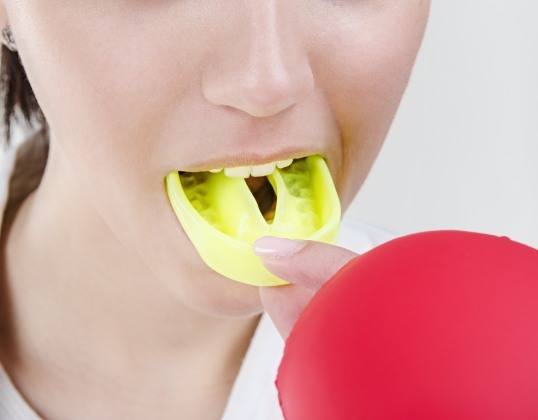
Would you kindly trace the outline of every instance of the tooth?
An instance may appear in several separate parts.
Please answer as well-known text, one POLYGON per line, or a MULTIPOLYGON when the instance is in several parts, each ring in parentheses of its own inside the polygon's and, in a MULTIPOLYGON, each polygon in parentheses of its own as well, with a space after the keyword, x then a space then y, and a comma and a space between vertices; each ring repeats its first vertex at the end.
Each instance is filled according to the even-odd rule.
POLYGON ((217 173, 221 171, 223 169, 221 168, 218 168, 214 169, 210 169, 210 172, 215 173, 217 173))
POLYGON ((250 172, 252 176, 265 176, 269 175, 274 171, 275 167, 275 162, 270 162, 270 163, 252 166, 250 172))
POLYGON ((276 166, 281 169, 286 167, 290 165, 292 163, 293 159, 285 159, 287 160, 283 160, 276 162, 276 166))
POLYGON ((240 166, 238 167, 224 168, 224 174, 229 177, 241 177, 246 178, 250 176, 250 166, 240 166))

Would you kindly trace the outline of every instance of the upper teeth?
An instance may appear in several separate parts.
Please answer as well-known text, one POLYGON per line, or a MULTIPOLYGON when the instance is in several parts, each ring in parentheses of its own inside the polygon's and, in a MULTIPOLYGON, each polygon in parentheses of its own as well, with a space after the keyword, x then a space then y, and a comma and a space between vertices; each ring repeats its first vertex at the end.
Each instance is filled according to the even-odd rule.
MULTIPOLYGON (((271 174, 275 169, 275 167, 284 168, 288 166, 292 163, 293 159, 287 159, 285 160, 277 161, 259 165, 244 166, 225 168, 224 169, 224 174, 229 177, 238 177, 247 178, 251 176, 266 176, 271 174)), ((220 172, 223 168, 217 168, 216 169, 212 169, 209 171, 215 173, 220 172)))

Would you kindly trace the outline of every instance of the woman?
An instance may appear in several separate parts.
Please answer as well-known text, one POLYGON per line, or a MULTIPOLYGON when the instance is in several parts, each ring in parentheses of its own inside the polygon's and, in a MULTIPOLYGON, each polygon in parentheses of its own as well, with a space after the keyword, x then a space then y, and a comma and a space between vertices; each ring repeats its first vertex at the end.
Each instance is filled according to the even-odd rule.
POLYGON ((80 1, 4 0, 0 12, 0 24, 5 28, 2 52, 7 129, 16 106, 28 121, 33 119, 39 130, 19 148, 13 171, 2 230, 2 274, 0 354, 3 370, 0 405, 6 419, 91 419, 281 419, 273 380, 284 341, 300 311, 323 282, 349 259, 388 238, 373 228, 344 219, 339 246, 262 238, 254 246, 269 270, 294 284, 285 286, 259 288, 226 279, 205 266, 174 216, 162 187, 163 177, 171 170, 205 170, 260 165, 320 153, 326 158, 345 212, 365 179, 381 147, 406 86, 422 38, 429 10, 428 0, 203 1, 80 1))

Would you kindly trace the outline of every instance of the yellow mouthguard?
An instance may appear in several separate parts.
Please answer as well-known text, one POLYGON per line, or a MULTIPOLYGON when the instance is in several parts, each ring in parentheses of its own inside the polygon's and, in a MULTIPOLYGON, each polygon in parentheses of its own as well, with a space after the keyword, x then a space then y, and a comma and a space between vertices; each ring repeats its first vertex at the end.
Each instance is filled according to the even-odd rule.
POLYGON ((283 169, 276 168, 274 172, 267 177, 276 195, 276 209, 272 223, 265 220, 244 178, 224 176, 224 170, 218 173, 204 172, 179 173, 173 170, 164 179, 165 189, 175 214, 204 262, 215 271, 233 280, 256 286, 271 286, 289 284, 266 269, 261 260, 253 251, 252 244, 260 236, 269 235, 294 239, 305 239, 333 243, 338 232, 341 214, 340 202, 327 165, 321 156, 315 155, 293 161, 291 165, 283 169))

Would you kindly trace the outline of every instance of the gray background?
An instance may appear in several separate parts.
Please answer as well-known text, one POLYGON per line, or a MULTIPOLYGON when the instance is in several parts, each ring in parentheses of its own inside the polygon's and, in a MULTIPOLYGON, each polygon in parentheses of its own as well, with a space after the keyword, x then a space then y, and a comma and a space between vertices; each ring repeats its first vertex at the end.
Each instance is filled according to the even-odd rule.
POLYGON ((430 20, 412 78, 385 144, 366 182, 349 210, 352 216, 399 233, 441 228, 452 228, 506 235, 513 239, 538 247, 538 27, 538 2, 534 0, 463 0, 433 1, 430 20))

